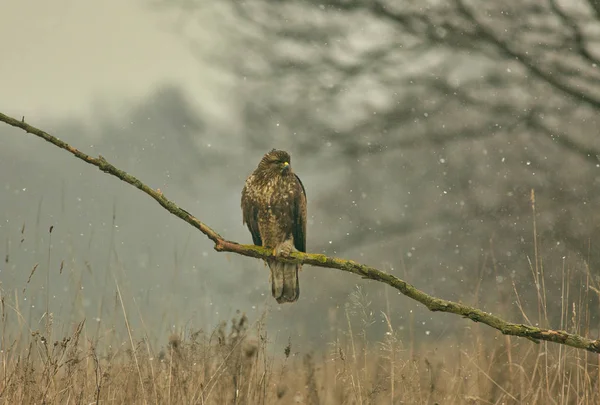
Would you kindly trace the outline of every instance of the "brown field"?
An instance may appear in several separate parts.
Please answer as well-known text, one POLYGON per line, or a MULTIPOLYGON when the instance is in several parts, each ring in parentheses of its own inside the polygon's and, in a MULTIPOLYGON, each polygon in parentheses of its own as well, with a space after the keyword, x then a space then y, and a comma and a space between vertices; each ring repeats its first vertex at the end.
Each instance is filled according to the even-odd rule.
MULTIPOLYGON (((385 340, 375 343, 367 341, 365 331, 354 327, 347 308, 348 329, 340 331, 340 339, 330 343, 320 354, 304 353, 288 345, 284 350, 272 352, 262 319, 251 325, 243 314, 208 333, 196 331, 171 336, 160 349, 154 348, 144 336, 134 336, 129 328, 125 306, 120 308, 128 333, 123 341, 115 340, 99 347, 94 343, 92 326, 84 322, 72 325, 72 332, 66 336, 50 341, 45 338, 46 331, 27 331, 17 336, 9 330, 25 330, 23 316, 2 296, 2 344, 0 376, 0 401, 5 404, 434 404, 596 404, 600 402, 597 355, 551 343, 534 344, 528 340, 506 337, 484 326, 468 323, 463 336, 443 338, 435 348, 424 347, 413 341, 404 342, 384 313, 388 330, 385 340)), ((587 318, 587 307, 565 306, 562 328, 579 332, 578 324, 587 318)), ((50 318, 46 324, 47 330, 55 329, 50 318)))
MULTIPOLYGON (((415 336, 416 320, 410 315, 409 331, 397 329, 386 312, 381 314, 387 329, 383 341, 374 342, 366 330, 374 323, 368 298, 358 287, 343 310, 337 340, 328 342, 320 351, 305 350, 296 343, 277 350, 267 332, 265 316, 251 323, 243 313, 209 331, 188 329, 172 335, 165 342, 153 343, 138 306, 129 309, 117 280, 110 328, 83 318, 82 297, 78 292, 72 306, 71 324, 58 324, 49 308, 49 272, 40 274, 36 264, 29 272, 25 288, 6 291, 0 283, 0 404, 333 404, 600 404, 599 355, 561 345, 505 336, 487 326, 457 319, 464 326, 459 333, 440 336, 435 345, 420 342, 415 336), (30 308, 19 307, 25 294, 31 302, 41 303, 43 316, 36 320, 30 308), (133 319, 143 326, 137 329, 130 327, 133 319), (121 334, 115 328, 116 323, 125 325, 121 334), (36 288, 31 278, 42 282, 36 288)), ((600 296, 600 284, 584 263, 576 268, 563 267, 560 276, 560 315, 553 317, 554 327, 594 338, 592 302, 600 296)), ((522 299, 515 284, 500 292, 498 314, 511 314, 509 301, 516 302, 524 322, 546 327, 550 325, 544 269, 536 248, 531 267, 532 285, 539 286, 529 315, 521 305, 522 299)), ((476 302, 482 293, 476 291, 469 301, 476 302)), ((70 282, 80 287, 76 276, 70 282)))

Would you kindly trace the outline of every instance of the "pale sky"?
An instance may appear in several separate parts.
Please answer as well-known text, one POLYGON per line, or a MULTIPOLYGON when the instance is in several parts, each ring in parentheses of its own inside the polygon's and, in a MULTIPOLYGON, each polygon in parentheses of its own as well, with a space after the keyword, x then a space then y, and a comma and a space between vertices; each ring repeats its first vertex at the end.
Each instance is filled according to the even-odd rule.
MULTIPOLYGON (((89 112, 93 100, 113 100, 121 97, 123 102, 141 99, 153 91, 154 85, 169 81, 184 84, 194 102, 213 106, 212 98, 221 94, 217 87, 215 68, 203 67, 187 46, 185 40, 171 29, 176 19, 175 13, 151 10, 143 0, 130 1, 110 0, 97 1, 81 0, 60 0, 46 1, 24 0, 0 0, 0 47, 2 54, 0 58, 0 111, 18 116, 52 116, 73 113, 89 112)), ((208 18, 206 24, 193 19, 199 43, 214 43, 218 26, 208 18)))

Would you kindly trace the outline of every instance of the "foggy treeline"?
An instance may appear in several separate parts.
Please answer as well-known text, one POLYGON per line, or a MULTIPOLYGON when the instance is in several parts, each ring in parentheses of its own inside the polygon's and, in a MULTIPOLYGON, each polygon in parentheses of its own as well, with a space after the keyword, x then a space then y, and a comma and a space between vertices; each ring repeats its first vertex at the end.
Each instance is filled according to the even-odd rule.
MULTIPOLYGON (((166 84, 145 101, 117 112, 100 108, 91 119, 56 117, 43 128, 91 154, 98 154, 156 188, 227 238, 250 244, 250 235, 242 225, 239 201, 243 182, 265 152, 275 147, 290 151, 294 169, 304 182, 308 199, 308 251, 353 259, 387 271, 434 295, 467 302, 522 323, 513 295, 516 288, 526 309, 536 305, 534 229, 531 192, 534 188, 538 247, 546 280, 550 319, 558 316, 563 273, 576 283, 596 280, 600 257, 597 251, 600 155, 597 131, 600 108, 600 3, 593 1, 454 1, 444 2, 256 0, 248 3, 229 0, 215 6, 226 30, 227 50, 216 45, 208 61, 232 83, 231 125, 213 124, 186 89, 166 84)), ((114 304, 114 275, 121 280, 138 306, 156 311, 157 336, 190 323, 204 326, 228 317, 238 308, 257 320, 266 304, 272 314, 268 323, 281 343, 293 332, 314 339, 331 339, 333 319, 345 322, 342 314, 358 284, 375 314, 389 307, 396 323, 403 324, 411 310, 432 340, 466 321, 429 313, 386 287, 335 271, 307 268, 300 274, 301 300, 292 306, 275 306, 270 297, 267 268, 256 260, 214 253, 208 240, 137 192, 34 138, 3 127, 0 142, 3 218, 0 234, 6 242, 7 264, 2 288, 23 288, 35 262, 48 263, 51 272, 57 273, 62 260, 68 265, 64 274, 53 277, 51 290, 70 300, 82 294, 71 285, 86 287, 84 309, 104 323, 103 311, 114 304), (68 283, 69 270, 86 267, 82 278, 68 283), (47 228, 55 226, 51 239, 47 228)), ((192 28, 202 3, 167 1, 148 4, 154 12, 174 14, 192 28)), ((197 46, 193 35, 182 29, 181 36, 193 53, 197 46)), ((62 308, 63 317, 75 316, 62 308)))
MULTIPOLYGON (((527 304, 536 302, 532 268, 546 272, 550 313, 557 319, 563 273, 576 282, 592 275, 594 283, 600 258, 594 245, 598 236, 597 217, 600 140, 596 137, 600 104, 599 37, 600 2, 514 1, 497 3, 456 0, 448 2, 364 1, 288 1, 226 2, 221 13, 238 45, 233 54, 214 62, 227 65, 239 82, 241 121, 240 142, 257 155, 289 139, 296 169, 308 178, 309 214, 314 221, 309 228, 309 250, 366 261, 400 276, 434 294, 459 300, 474 292, 487 310, 498 310, 498 302, 514 295, 513 281, 527 304), (544 262, 535 266, 532 194, 535 189, 537 238, 544 262), (576 267, 589 269, 586 275, 572 270, 576 267)), ((326 280, 324 296, 343 297, 356 281, 336 273, 319 271, 319 280, 326 280)), ((166 9, 185 9, 184 4, 160 3, 166 9)), ((369 286, 371 293, 382 298, 381 286, 369 286)))

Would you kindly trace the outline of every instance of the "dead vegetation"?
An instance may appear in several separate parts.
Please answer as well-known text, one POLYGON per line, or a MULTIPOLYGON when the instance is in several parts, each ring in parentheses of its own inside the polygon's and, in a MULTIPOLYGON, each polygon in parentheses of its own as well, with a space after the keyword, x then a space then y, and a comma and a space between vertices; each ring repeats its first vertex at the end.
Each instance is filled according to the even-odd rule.
MULTIPOLYGON (((505 337, 478 325, 465 329, 463 336, 443 338, 436 347, 421 346, 416 342, 405 343, 388 316, 380 314, 388 329, 382 342, 372 342, 366 333, 374 316, 368 307, 368 298, 358 289, 344 309, 348 327, 320 353, 308 353, 290 343, 281 352, 275 352, 269 344, 264 318, 252 323, 241 312, 228 323, 223 322, 212 332, 196 331, 172 335, 163 346, 155 350, 145 338, 133 337, 117 344, 97 345, 87 332, 88 327, 84 321, 73 325, 70 335, 52 341, 46 337, 47 331, 32 331, 16 340, 8 331, 12 319, 19 319, 13 308, 2 296, 3 329, 0 376, 0 401, 7 404, 330 404, 572 404, 599 403, 598 357, 581 350, 545 342, 537 345, 527 340, 505 337)), ((571 305, 566 329, 576 329, 577 319, 586 319, 588 308, 571 305)))
MULTIPOLYGON (((50 258, 53 250, 49 240, 46 265, 35 264, 21 274, 27 275, 22 285, 7 290, 0 283, 0 403, 13 404, 361 404, 600 404, 599 356, 567 346, 545 342, 535 344, 528 340, 505 336, 483 325, 467 322, 461 333, 441 336, 434 344, 420 342, 415 326, 417 320, 410 314, 408 331, 397 328, 389 310, 397 304, 386 297, 386 311, 379 313, 373 310, 369 297, 359 288, 351 295, 340 317, 338 338, 314 352, 306 349, 292 338, 282 351, 275 348, 267 331, 265 317, 250 321, 243 313, 209 331, 184 329, 157 345, 152 342, 137 302, 119 287, 118 275, 123 269, 113 272, 116 289, 114 306, 108 322, 78 316, 84 300, 80 274, 69 274, 74 290, 72 324, 56 324, 50 300, 50 258), (371 326, 378 321, 386 324, 386 334, 381 340, 370 334, 371 326), (42 303, 43 317, 33 320, 31 308, 23 304, 25 297, 31 303, 42 303), (112 330, 117 319, 123 323, 126 332, 121 336, 112 330), (130 322, 137 312, 141 329, 133 329, 130 322)), ((592 307, 590 298, 600 296, 600 283, 585 264, 576 268, 565 265, 553 274, 562 280, 560 291, 560 314, 550 314, 545 278, 546 274, 534 220, 533 229, 535 250, 530 261, 531 283, 535 288, 528 310, 522 303, 525 298, 515 283, 499 291, 496 312, 510 315, 512 302, 519 308, 522 322, 543 327, 550 326, 592 338, 598 308, 592 307)), ((479 290, 480 280, 473 280, 474 295, 465 293, 464 301, 477 302, 485 292, 479 290)), ((535 219, 535 199, 531 199, 535 219)), ((5 264, 12 262, 6 253, 5 264)), ((62 275, 64 259, 58 270, 62 275)), ((20 239, 23 244, 24 225, 20 239)), ((100 307, 109 305, 101 300, 100 307)))

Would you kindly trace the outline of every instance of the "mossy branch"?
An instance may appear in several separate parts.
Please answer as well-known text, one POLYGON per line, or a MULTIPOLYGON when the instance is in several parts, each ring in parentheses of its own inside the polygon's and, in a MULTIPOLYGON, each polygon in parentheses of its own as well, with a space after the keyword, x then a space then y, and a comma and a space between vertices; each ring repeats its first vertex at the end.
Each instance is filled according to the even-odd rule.
MULTIPOLYGON (((277 258, 282 261, 295 262, 321 267, 337 269, 358 275, 363 278, 382 282, 396 289, 406 296, 422 304, 432 311, 452 313, 489 326, 506 335, 525 337, 537 343, 540 339, 594 352, 600 354, 600 340, 594 340, 564 331, 539 328, 527 325, 508 322, 495 315, 467 305, 431 296, 398 278, 375 268, 352 261, 318 254, 308 254, 295 252, 288 258, 277 258)), ((168 211, 199 230, 214 242, 214 249, 221 252, 230 252, 250 257, 264 259, 272 257, 272 250, 254 245, 245 245, 227 240, 201 221, 168 199, 158 190, 154 190, 135 177, 117 168, 105 160, 102 156, 92 157, 51 135, 20 120, 15 119, 0 113, 0 121, 37 136, 72 154, 76 157, 125 182, 139 189, 150 196, 168 211)))

